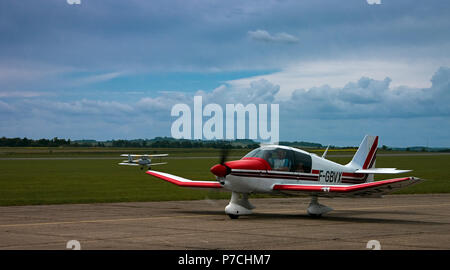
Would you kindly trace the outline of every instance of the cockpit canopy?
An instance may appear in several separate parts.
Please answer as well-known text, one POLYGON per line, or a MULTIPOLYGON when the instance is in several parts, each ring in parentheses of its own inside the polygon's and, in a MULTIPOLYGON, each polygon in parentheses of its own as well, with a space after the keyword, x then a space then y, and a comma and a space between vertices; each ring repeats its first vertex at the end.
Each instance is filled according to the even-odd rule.
POLYGON ((244 158, 253 157, 261 158, 267 161, 273 170, 283 171, 298 172, 310 173, 311 171, 312 161, 311 156, 302 152, 284 148, 272 146, 268 146, 264 147, 261 147, 254 150, 245 155, 244 158))

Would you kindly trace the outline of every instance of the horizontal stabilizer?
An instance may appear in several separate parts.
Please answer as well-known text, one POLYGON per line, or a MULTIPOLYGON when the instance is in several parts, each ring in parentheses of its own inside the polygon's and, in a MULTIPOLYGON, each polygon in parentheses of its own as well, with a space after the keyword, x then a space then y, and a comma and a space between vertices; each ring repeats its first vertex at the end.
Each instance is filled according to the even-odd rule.
POLYGON ((413 170, 399 170, 395 168, 371 168, 369 169, 360 169, 355 171, 355 173, 368 174, 397 174, 404 173, 412 171, 413 170))

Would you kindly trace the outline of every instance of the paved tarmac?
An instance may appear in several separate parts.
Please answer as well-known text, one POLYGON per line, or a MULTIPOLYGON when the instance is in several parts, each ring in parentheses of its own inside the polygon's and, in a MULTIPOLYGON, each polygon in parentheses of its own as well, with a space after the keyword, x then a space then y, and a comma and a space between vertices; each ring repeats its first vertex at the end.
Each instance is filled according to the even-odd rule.
POLYGON ((193 249, 255 249, 259 250, 344 249, 365 250, 368 241, 375 240, 379 242, 381 249, 450 249, 450 194, 436 194, 432 195, 391 195, 377 199, 321 198, 319 202, 336 209, 321 218, 311 218, 305 214, 310 198, 291 198, 249 199, 256 207, 253 215, 241 217, 235 221, 230 219, 222 212, 229 201, 221 200, 122 203, 83 204, 0 207, 0 249, 39 249, 64 250, 69 240, 78 240, 81 249, 144 249, 148 250, 193 249))

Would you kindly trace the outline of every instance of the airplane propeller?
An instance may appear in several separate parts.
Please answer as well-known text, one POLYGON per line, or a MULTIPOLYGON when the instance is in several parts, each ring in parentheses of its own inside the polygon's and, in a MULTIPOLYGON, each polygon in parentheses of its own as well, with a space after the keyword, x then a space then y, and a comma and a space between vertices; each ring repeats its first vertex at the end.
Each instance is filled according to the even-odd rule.
POLYGON ((229 149, 227 148, 222 148, 221 150, 220 163, 218 164, 224 165, 229 153, 229 149))
POLYGON ((225 164, 225 162, 228 156, 230 148, 222 148, 221 151, 220 160, 219 164, 216 165, 211 168, 211 172, 215 175, 219 177, 225 177, 229 174, 231 173, 231 168, 225 164))
POLYGON ((231 173, 231 168, 225 164, 225 160, 226 161, 230 151, 230 148, 222 148, 221 155, 220 164, 226 168, 226 175, 224 177, 229 174, 231 173))

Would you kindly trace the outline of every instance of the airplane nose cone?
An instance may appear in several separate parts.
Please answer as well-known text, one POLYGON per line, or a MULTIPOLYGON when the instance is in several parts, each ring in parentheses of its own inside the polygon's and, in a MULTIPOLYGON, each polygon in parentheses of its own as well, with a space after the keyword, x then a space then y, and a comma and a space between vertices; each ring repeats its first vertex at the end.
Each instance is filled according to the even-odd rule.
POLYGON ((225 177, 227 174, 227 170, 226 166, 225 166, 221 164, 218 164, 211 167, 210 172, 219 177, 225 177))

